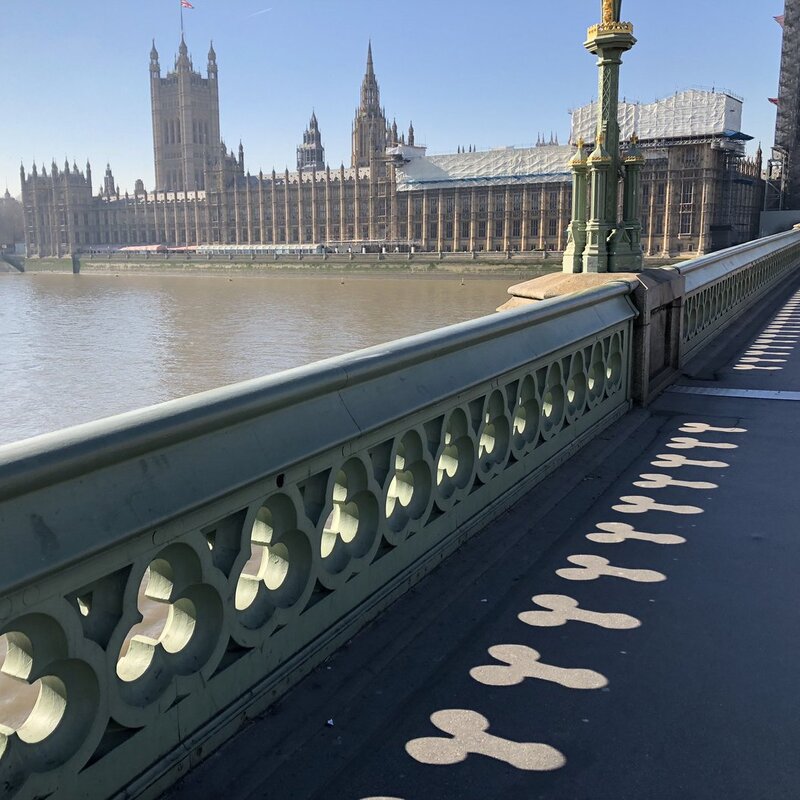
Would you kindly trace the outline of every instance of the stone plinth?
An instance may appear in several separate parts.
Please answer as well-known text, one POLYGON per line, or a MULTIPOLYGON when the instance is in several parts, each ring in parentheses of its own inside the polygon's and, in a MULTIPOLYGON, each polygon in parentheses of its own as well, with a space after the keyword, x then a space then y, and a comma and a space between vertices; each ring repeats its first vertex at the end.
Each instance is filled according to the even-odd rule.
POLYGON ((512 286, 508 291, 512 298, 497 309, 503 312, 539 302, 595 288, 611 282, 626 282, 631 290, 631 299, 639 313, 634 326, 634 341, 632 350, 631 395, 638 404, 645 405, 674 379, 679 370, 681 329, 681 313, 685 289, 685 279, 678 270, 670 268, 653 268, 638 272, 616 273, 555 273, 512 286))
POLYGON ((595 288, 606 284, 612 281, 621 281, 626 282, 633 288, 639 285, 639 273, 554 273, 512 286, 508 291, 511 296, 510 300, 496 310, 503 312, 533 303, 595 288))

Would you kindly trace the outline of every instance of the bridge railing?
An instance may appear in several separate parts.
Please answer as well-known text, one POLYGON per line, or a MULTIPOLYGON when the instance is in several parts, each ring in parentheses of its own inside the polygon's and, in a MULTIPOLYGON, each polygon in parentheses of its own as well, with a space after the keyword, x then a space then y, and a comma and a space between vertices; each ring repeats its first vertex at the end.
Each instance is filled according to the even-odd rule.
POLYGON ((616 283, 590 292, 436 331, 303 368, 0 448, 0 664, 0 780, 4 797, 73 797, 152 796, 295 682, 482 525, 629 408, 634 309, 628 284, 616 283))
POLYGON ((644 402, 701 348, 800 264, 800 230, 640 276, 275 375, 0 448, 0 747, 0 785, 5 798, 153 797, 293 685, 455 548, 638 401, 644 402))
POLYGON ((684 263, 675 269, 686 280, 682 314, 681 358, 684 363, 721 333, 790 272, 797 268, 800 257, 800 230, 795 230, 747 243, 684 263))

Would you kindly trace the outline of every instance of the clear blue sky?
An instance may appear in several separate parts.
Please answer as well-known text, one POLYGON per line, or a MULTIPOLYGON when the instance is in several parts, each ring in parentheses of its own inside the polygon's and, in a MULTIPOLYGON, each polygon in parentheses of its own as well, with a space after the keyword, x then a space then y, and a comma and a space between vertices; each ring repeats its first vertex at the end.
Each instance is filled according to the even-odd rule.
MULTIPOLYGON (((600 0, 458 0, 383 2, 376 0, 194 0, 195 10, 186 12, 187 40, 196 65, 205 69, 209 40, 213 37, 220 69, 222 132, 230 147, 244 141, 248 170, 293 167, 295 148, 315 107, 331 165, 349 161, 351 123, 364 70, 367 42, 372 37, 376 69, 387 114, 405 126, 413 118, 418 137, 434 152, 453 152, 458 145, 496 146, 533 144, 539 132, 555 131, 564 142, 569 132, 568 109, 591 100, 596 95, 594 59, 582 49, 586 28, 600 18, 600 0)), ((42 0, 2 0, 3 42, 1 49, 0 190, 19 191, 19 163, 77 160, 82 169, 88 156, 98 177, 108 160, 123 191, 141 177, 152 187, 153 173, 148 67, 151 38, 156 38, 163 68, 171 66, 179 40, 179 0, 42 0)), ((768 148, 773 138, 775 109, 766 99, 777 94, 781 32, 772 17, 783 12, 783 0, 668 0, 623 0, 623 17, 634 22, 639 45, 624 60, 622 91, 628 98, 649 101, 689 86, 727 88, 745 98, 743 128, 768 148)))

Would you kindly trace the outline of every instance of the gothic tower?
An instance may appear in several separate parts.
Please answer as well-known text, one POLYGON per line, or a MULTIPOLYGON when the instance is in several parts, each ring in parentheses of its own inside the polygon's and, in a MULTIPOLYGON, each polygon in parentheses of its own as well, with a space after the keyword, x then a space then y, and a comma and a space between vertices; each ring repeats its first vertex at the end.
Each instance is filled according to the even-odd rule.
POLYGON ((385 113, 380 104, 380 92, 374 70, 371 41, 368 50, 367 66, 361 89, 361 101, 355 117, 352 135, 352 167, 368 167, 373 156, 383 157, 386 148, 388 128, 385 113))
POLYGON ((308 129, 305 132, 303 138, 303 144, 297 147, 297 163, 298 171, 303 170, 311 170, 324 171, 325 167, 325 151, 322 145, 321 136, 316 115, 312 112, 311 118, 308 129))
POLYGON ((205 168, 208 161, 216 158, 220 148, 218 71, 213 43, 209 49, 206 79, 194 70, 185 41, 182 37, 174 69, 162 79, 157 49, 154 42, 150 57, 151 91, 156 191, 192 191, 205 189, 205 168))
POLYGON ((783 41, 776 127, 775 145, 783 158, 786 169, 784 207, 788 209, 800 209, 800 0, 786 0, 783 18, 783 41))

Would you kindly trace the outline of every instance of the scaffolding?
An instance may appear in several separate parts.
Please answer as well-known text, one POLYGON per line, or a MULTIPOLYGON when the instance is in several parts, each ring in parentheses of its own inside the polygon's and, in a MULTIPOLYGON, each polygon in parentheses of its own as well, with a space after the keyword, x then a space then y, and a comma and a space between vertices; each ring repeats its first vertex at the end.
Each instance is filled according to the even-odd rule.
POLYGON ((785 0, 783 27, 783 41, 774 151, 769 164, 768 202, 774 210, 800 209, 800 139, 798 128, 800 120, 800 0, 785 0))
MULTIPOLYGON (((620 101, 619 106, 620 139, 624 141, 636 133, 641 141, 648 141, 666 139, 693 139, 699 137, 722 136, 740 132, 742 120, 742 99, 730 93, 712 90, 689 89, 648 104, 620 101)), ((580 139, 594 143, 598 114, 596 101, 571 112, 572 120, 571 140, 574 144, 580 139)))

